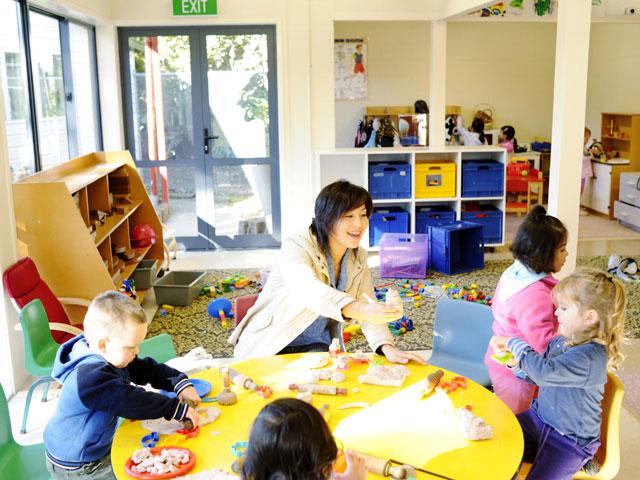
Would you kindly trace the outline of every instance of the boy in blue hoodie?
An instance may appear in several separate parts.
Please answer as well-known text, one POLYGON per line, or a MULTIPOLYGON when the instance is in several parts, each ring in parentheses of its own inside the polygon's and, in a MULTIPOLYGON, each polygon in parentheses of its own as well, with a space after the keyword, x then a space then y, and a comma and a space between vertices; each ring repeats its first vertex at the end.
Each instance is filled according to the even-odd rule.
POLYGON ((137 357, 138 350, 147 333, 147 319, 142 308, 127 296, 115 291, 108 291, 98 296, 91 302, 84 320, 84 333, 63 344, 58 351, 52 373, 52 377, 63 384, 57 408, 44 431, 44 442, 48 469, 53 479, 71 479, 84 478, 112 480, 116 479, 111 465, 110 452, 119 417, 137 420, 160 418, 192 421, 194 426, 198 426, 199 416, 190 405, 198 405, 200 399, 187 376, 181 372, 148 358, 141 359, 137 357), (177 398, 172 398, 146 390, 133 384, 144 385, 148 383, 156 388, 176 392, 177 398))

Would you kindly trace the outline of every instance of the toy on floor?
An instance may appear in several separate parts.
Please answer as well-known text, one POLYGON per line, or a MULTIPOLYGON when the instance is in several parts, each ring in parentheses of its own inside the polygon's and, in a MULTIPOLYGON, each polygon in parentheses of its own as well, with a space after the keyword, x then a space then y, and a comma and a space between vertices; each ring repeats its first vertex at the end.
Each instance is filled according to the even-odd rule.
POLYGON ((407 318, 404 315, 401 319, 388 323, 388 328, 392 334, 398 336, 414 330, 414 325, 412 320, 407 318))
POLYGON ((135 285, 135 281, 132 279, 125 279, 122 284, 119 290, 120 292, 121 293, 130 297, 135 300, 137 296, 135 285))
POLYGON ((208 312, 213 318, 220 319, 222 328, 226 328, 229 326, 226 318, 233 318, 234 316, 232 308, 232 303, 228 299, 224 298, 219 298, 210 302, 208 306, 208 312))
POLYGON ((351 338, 351 336, 355 335, 360 329, 360 325, 356 324, 352 324, 345 326, 343 329, 343 339, 345 343, 349 341, 351 338))
POLYGON ((478 288, 478 285, 474 283, 469 286, 465 286, 461 287, 453 283, 448 283, 441 286, 451 298, 484 304, 491 306, 492 302, 492 295, 486 294, 478 288))

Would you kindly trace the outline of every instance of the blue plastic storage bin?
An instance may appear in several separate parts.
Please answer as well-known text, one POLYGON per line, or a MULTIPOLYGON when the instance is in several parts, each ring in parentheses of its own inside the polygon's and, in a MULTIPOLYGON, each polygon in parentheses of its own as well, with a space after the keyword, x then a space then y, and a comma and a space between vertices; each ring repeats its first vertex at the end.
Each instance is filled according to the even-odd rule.
POLYGON ((483 227, 478 224, 460 221, 449 224, 429 227, 431 239, 430 252, 430 267, 434 270, 446 274, 457 274, 484 268, 484 254, 483 227))
POLYGON ((465 161, 462 165, 462 197, 485 197, 502 196, 504 189, 504 165, 500 162, 489 160, 484 160, 480 161, 465 161))
POLYGON ((384 233, 380 243, 380 265, 379 274, 381 278, 425 278, 427 274, 429 251, 429 234, 408 234, 384 233))
POLYGON ((379 208, 375 209, 371 217, 369 227, 369 238, 370 246, 379 246, 383 233, 409 233, 409 213, 403 210, 399 207, 389 207, 387 208, 379 208))
POLYGON ((435 205, 431 206, 422 206, 416 208, 415 227, 416 234, 423 234, 428 233, 428 226, 433 225, 440 225, 456 221, 456 214, 454 210, 445 205, 435 205))
POLYGON ((502 211, 493 205, 480 205, 479 210, 471 211, 462 211, 460 220, 479 224, 483 226, 483 236, 485 244, 502 243, 502 227, 503 215, 502 211))
POLYGON ((407 198, 411 198, 411 165, 404 163, 378 163, 369 165, 369 190, 373 199, 386 199, 407 198))

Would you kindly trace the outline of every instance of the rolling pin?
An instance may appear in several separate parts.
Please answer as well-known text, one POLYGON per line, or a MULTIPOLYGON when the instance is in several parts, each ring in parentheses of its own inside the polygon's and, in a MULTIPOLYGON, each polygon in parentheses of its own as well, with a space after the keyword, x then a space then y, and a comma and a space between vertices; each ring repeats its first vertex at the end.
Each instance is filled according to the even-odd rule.
POLYGON ((364 459, 366 464, 367 470, 371 473, 395 479, 408 479, 407 473, 407 469, 405 466, 392 464, 390 460, 377 457, 357 451, 356 454, 364 459))

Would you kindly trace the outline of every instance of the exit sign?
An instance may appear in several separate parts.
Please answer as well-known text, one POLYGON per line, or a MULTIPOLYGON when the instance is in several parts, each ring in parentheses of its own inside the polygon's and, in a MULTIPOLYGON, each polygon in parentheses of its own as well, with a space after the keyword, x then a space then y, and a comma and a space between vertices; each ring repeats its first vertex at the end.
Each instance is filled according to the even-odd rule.
POLYGON ((194 16, 217 15, 217 0, 173 0, 173 16, 194 16))

